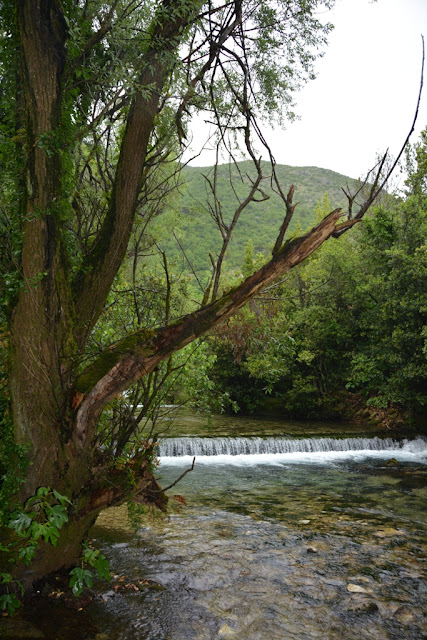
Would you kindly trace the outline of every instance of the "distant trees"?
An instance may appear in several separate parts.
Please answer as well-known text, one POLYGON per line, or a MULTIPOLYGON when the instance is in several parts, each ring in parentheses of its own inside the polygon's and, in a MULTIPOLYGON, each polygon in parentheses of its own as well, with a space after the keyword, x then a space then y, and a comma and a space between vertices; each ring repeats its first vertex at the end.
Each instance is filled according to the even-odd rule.
POLYGON ((368 405, 379 408, 392 408, 410 415, 415 420, 421 420, 427 403, 426 385, 427 381, 426 313, 427 305, 427 129, 419 142, 408 150, 406 190, 402 199, 389 197, 367 217, 358 229, 338 242, 325 245, 305 263, 294 269, 282 285, 264 292, 250 303, 250 307, 231 320, 223 336, 215 338, 219 364, 211 371, 219 389, 228 391, 234 401, 247 411, 259 409, 267 399, 262 390, 272 396, 285 413, 303 416, 333 415, 345 389, 362 394, 368 405))

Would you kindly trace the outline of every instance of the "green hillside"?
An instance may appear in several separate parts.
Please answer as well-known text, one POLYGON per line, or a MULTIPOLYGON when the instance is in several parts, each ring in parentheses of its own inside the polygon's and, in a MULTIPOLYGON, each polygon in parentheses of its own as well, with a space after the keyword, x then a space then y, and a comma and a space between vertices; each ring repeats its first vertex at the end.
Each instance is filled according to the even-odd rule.
MULTIPOLYGON (((209 214, 208 203, 214 203, 205 176, 213 181, 213 169, 209 167, 186 167, 183 171, 184 185, 181 189, 181 195, 174 204, 179 210, 182 223, 179 239, 188 259, 201 278, 205 277, 210 267, 209 251, 215 256, 221 245, 220 232, 209 214)), ((346 199, 341 188, 354 183, 352 179, 330 170, 313 167, 296 167, 284 165, 277 165, 276 170, 283 190, 286 194, 291 184, 295 185, 294 202, 298 202, 290 229, 294 229, 299 222, 303 230, 314 223, 316 206, 327 192, 332 208, 346 205, 346 199)), ((265 256, 269 255, 285 213, 285 207, 279 196, 272 191, 269 178, 262 182, 262 190, 271 197, 264 202, 252 203, 245 209, 240 218, 230 244, 227 261, 227 270, 240 269, 248 240, 252 239, 255 253, 262 252, 265 256)), ((219 165, 217 178, 219 198, 225 221, 231 221, 234 211, 238 204, 238 198, 243 199, 248 194, 250 182, 247 173, 253 177, 254 171, 250 161, 238 163, 240 174, 234 165, 219 165)), ((179 260, 180 251, 174 239, 170 237, 162 243, 175 258, 179 260)), ((266 163, 265 172, 268 176, 268 167, 266 163)))

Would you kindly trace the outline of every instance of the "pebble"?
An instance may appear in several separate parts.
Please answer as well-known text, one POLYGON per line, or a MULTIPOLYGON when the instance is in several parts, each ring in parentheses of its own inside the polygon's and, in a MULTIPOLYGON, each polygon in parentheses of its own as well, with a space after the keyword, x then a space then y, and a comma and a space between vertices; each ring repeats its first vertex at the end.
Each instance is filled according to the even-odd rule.
POLYGON ((366 588, 356 584, 350 583, 347 586, 347 591, 351 592, 352 593, 372 593, 372 589, 366 588))
POLYGON ((362 602, 349 608, 348 611, 352 613, 359 614, 372 614, 376 613, 380 610, 378 606, 375 602, 362 602))
POLYGON ((301 519, 296 522, 299 524, 303 524, 305 525, 310 523, 310 520, 308 519, 301 519))
POLYGON ((225 624, 221 626, 218 632, 218 635, 223 636, 226 638, 228 638, 232 637, 236 635, 236 633, 229 625, 225 624))
POLYGON ((408 606, 404 605, 400 607, 395 611, 394 616, 398 621, 405 624, 409 623, 413 621, 415 616, 411 609, 408 606))
POLYGON ((385 528, 376 532, 373 534, 375 537, 382 538, 398 535, 401 536, 406 534, 403 532, 390 527, 391 528, 385 528))

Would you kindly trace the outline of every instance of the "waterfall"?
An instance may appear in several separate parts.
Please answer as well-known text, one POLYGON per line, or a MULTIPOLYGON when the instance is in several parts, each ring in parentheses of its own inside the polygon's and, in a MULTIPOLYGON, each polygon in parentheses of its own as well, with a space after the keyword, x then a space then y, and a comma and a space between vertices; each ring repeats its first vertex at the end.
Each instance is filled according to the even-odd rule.
POLYGON ((180 438, 166 438, 159 444, 159 456, 164 457, 238 455, 272 454, 359 451, 384 451, 405 450, 415 453, 426 451, 427 445, 427 439, 421 437, 411 441, 407 440, 399 441, 388 438, 373 437, 369 438, 358 437, 350 438, 296 438, 274 437, 263 438, 257 437, 218 437, 214 438, 182 437, 180 438))

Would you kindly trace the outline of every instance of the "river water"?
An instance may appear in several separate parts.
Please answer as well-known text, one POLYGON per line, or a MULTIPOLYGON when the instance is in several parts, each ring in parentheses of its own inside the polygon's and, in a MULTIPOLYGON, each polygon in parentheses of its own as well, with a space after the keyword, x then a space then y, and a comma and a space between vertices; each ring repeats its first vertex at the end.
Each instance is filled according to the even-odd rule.
MULTIPOLYGON (((96 585, 97 597, 81 614, 87 622, 87 631, 78 637, 100 640, 312 640, 419 640, 427 637, 426 533, 427 529, 427 439, 420 437, 397 441, 385 434, 369 435, 357 426, 327 424, 320 425, 235 419, 217 419, 203 427, 194 415, 174 425, 172 436, 161 444, 159 473, 163 486, 169 485, 187 469, 196 455, 195 468, 168 492, 172 511, 168 518, 146 517, 135 534, 129 529, 124 508, 111 509, 100 517, 92 532, 95 544, 108 557, 113 574, 112 583, 96 585)), ((67 637, 55 621, 57 638, 67 637)))
POLYGON ((427 527, 427 440, 420 438, 397 442, 382 434, 379 438, 360 433, 360 427, 223 419, 208 425, 208 437, 200 437, 201 427, 193 416, 175 427, 174 437, 161 443, 159 473, 163 487, 171 484, 196 459, 195 468, 168 492, 175 509, 170 518, 145 521, 136 535, 124 532, 123 509, 111 510, 100 519, 92 534, 109 558, 114 573, 113 582, 89 608, 106 638, 121 640, 204 640, 230 638, 238 640, 306 640, 315 638, 337 640, 419 640, 427 635, 426 531, 427 527))

